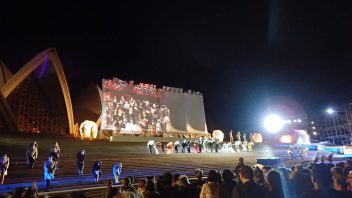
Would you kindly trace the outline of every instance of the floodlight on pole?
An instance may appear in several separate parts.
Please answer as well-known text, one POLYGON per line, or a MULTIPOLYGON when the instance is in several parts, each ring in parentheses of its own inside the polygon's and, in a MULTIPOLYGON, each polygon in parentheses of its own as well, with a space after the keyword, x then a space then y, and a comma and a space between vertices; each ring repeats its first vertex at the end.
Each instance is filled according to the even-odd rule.
POLYGON ((275 133, 279 131, 282 127, 284 123, 281 117, 275 114, 270 114, 272 115, 268 115, 264 120, 264 126, 267 131, 271 133, 275 133))
POLYGON ((335 111, 331 108, 329 108, 325 111, 329 114, 333 114, 334 112, 335 111))

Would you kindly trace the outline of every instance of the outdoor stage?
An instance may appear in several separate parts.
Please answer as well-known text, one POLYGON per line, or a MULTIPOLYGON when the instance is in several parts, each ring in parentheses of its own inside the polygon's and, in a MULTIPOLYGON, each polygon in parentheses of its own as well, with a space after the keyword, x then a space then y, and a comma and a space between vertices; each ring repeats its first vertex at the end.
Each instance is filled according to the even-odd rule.
POLYGON ((207 173, 210 169, 221 170, 228 169, 233 170, 237 162, 239 157, 244 157, 246 164, 251 165, 256 164, 256 158, 264 158, 279 157, 284 166, 288 168, 295 164, 302 163, 308 163, 314 156, 315 152, 310 152, 308 158, 304 160, 297 159, 293 160, 288 160, 287 153, 287 147, 278 145, 274 146, 259 144, 256 145, 253 152, 229 153, 197 153, 159 154, 149 154, 146 143, 138 142, 109 142, 106 140, 81 140, 70 137, 49 136, 37 135, 4 135, 0 140, 0 147, 1 151, 8 152, 11 159, 10 169, 4 185, 0 186, 0 191, 10 191, 19 186, 29 187, 33 181, 37 181, 39 186, 44 188, 43 175, 43 165, 48 155, 50 147, 54 141, 58 141, 62 150, 62 154, 59 160, 59 168, 56 172, 56 176, 52 183, 55 190, 92 186, 100 186, 104 183, 102 182, 112 178, 112 165, 118 161, 123 162, 122 178, 129 176, 140 177, 160 175, 166 171, 193 176, 195 168, 201 168, 207 173), (39 159, 35 168, 31 172, 26 166, 26 160, 24 155, 27 145, 35 139, 39 144, 39 159), (76 161, 75 154, 81 147, 85 149, 87 154, 86 158, 85 175, 81 176, 77 176, 76 171, 76 161), (101 182, 95 183, 90 173, 92 165, 97 160, 102 160, 103 166, 101 182))

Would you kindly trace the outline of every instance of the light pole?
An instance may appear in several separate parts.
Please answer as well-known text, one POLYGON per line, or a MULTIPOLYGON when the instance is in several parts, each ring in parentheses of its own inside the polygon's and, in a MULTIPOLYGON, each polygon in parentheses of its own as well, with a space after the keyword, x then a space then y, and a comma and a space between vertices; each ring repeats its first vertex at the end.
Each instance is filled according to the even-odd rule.
POLYGON ((332 119, 334 127, 335 137, 333 138, 333 142, 335 145, 335 138, 337 138, 338 137, 337 130, 334 117, 335 110, 331 108, 329 108, 326 110, 326 114, 327 113, 332 116, 332 119))

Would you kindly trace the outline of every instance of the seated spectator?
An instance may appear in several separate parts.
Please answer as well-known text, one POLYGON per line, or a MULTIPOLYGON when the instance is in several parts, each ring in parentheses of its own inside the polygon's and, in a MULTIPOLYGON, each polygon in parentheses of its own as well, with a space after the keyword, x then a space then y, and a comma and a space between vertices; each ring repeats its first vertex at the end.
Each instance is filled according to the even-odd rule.
POLYGON ((159 192, 156 191, 155 183, 151 180, 148 180, 146 181, 145 192, 143 193, 144 197, 145 198, 159 198, 160 196, 159 192))
POLYGON ((247 166, 243 166, 241 169, 239 174, 240 178, 242 184, 237 185, 235 189, 233 190, 232 194, 232 198, 250 197, 253 198, 260 196, 262 198, 266 197, 267 195, 267 190, 262 186, 256 184, 253 180, 253 171, 251 167, 247 166))
POLYGON ((163 198, 167 198, 178 197, 177 194, 178 193, 177 189, 173 187, 173 176, 171 172, 165 172, 162 177, 161 187, 160 192, 161 197, 163 198))
POLYGON ((350 171, 348 175, 347 182, 347 190, 348 192, 352 192, 352 171, 350 171))
POLYGON ((218 184, 222 184, 222 175, 221 171, 217 171, 217 174, 216 181, 218 184))
POLYGON ((313 184, 314 189, 309 192, 305 192, 298 197, 307 198, 326 198, 339 197, 337 193, 330 188, 331 180, 331 176, 329 168, 323 164, 317 164, 312 170, 311 177, 311 181, 313 184))
POLYGON ((231 196, 231 194, 234 188, 236 187, 237 183, 234 179, 234 174, 231 170, 227 169, 225 170, 224 170, 222 174, 223 182, 220 186, 220 197, 223 198, 230 198, 231 196))
POLYGON ((255 167, 253 171, 254 174, 253 179, 256 184, 263 186, 265 186, 265 180, 263 171, 260 168, 256 167, 255 167))
POLYGON ((345 180, 341 178, 334 178, 333 176, 333 186, 335 191, 341 191, 345 192, 347 188, 347 186, 345 180))
POLYGON ((137 189, 138 192, 143 193, 145 192, 146 184, 147 179, 145 178, 140 179, 138 180, 137 189))
POLYGON ((220 185, 216 182, 217 176, 217 174, 215 170, 210 170, 208 174, 207 181, 207 182, 203 184, 199 198, 219 198, 220 196, 220 185))
POLYGON ((291 173, 290 178, 293 185, 295 189, 294 193, 297 195, 299 195, 305 192, 307 192, 311 191, 312 187, 312 184, 310 180, 309 175, 306 175, 302 166, 298 165, 296 167, 295 165, 294 171, 291 173))
POLYGON ((205 183, 203 179, 203 171, 200 169, 196 169, 195 172, 195 176, 197 179, 191 184, 191 188, 193 193, 193 197, 199 197, 201 190, 203 184, 205 183))
POLYGON ((181 175, 179 178, 179 193, 180 197, 185 198, 191 198, 192 196, 192 192, 190 187, 190 183, 187 176, 185 175, 181 175))
POLYGON ((270 166, 265 166, 260 170, 262 170, 264 175, 268 174, 270 172, 271 168, 270 166))
POLYGON ((344 177, 343 171, 342 169, 337 167, 334 167, 331 169, 332 177, 335 179, 345 180, 345 175, 344 177))
POLYGON ((268 197, 277 198, 285 198, 284 189, 285 188, 287 188, 285 184, 285 182, 283 178, 278 171, 273 170, 269 172, 267 178, 269 189, 268 188, 269 192, 268 197))
POLYGON ((179 183, 180 174, 174 174, 173 179, 173 185, 176 189, 177 187, 178 189, 179 183))
POLYGON ((352 172, 352 159, 350 159, 346 160, 346 161, 343 172, 344 172, 344 175, 348 175, 350 172, 351 170, 352 172))

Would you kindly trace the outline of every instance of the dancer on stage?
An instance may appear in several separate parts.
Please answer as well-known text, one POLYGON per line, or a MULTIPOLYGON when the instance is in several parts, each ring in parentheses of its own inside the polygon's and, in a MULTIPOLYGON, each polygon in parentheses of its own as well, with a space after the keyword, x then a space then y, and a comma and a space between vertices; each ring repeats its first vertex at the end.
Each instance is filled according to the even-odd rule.
POLYGON ((181 149, 182 153, 185 153, 187 145, 187 141, 185 140, 183 140, 181 144, 182 150, 181 149))
POLYGON ((153 153, 152 151, 153 145, 154 147, 155 141, 153 140, 149 140, 147 144, 149 151, 149 153, 153 153))
POLYGON ((191 153, 191 141, 188 140, 187 143, 187 149, 188 153, 191 153))
POLYGON ((295 148, 291 145, 288 150, 287 152, 289 156, 289 159, 293 159, 294 149, 295 148))
POLYGON ((97 161, 93 164, 92 173, 94 177, 95 182, 98 182, 99 181, 99 177, 100 177, 102 173, 101 172, 102 165, 102 161, 97 161))
POLYGON ((38 145, 36 141, 33 142, 28 145, 26 152, 27 162, 27 163, 29 167, 30 168, 34 168, 34 166, 38 156, 38 145))
POLYGON ((241 134, 239 130, 236 135, 237 141, 241 141, 241 134))
POLYGON ((52 159, 54 158, 51 156, 49 156, 47 161, 45 161, 44 166, 44 179, 46 183, 46 189, 49 190, 51 186, 50 186, 52 178, 53 180, 54 178, 56 168, 56 164, 52 159))
POLYGON ((114 164, 113 167, 113 173, 115 184, 119 183, 119 178, 121 174, 122 168, 122 163, 120 162, 118 162, 114 164))
POLYGON ((86 154, 84 149, 81 149, 76 155, 77 162, 78 174, 79 175, 83 175, 84 163, 86 154))
POLYGON ((199 148, 198 144, 199 146, 199 144, 196 140, 193 144, 194 149, 194 153, 200 153, 199 148))
POLYGON ((51 151, 49 155, 52 156, 52 160, 56 163, 56 168, 58 168, 58 159, 60 155, 61 152, 58 142, 55 142, 51 149, 51 151))
POLYGON ((204 138, 203 137, 199 137, 199 145, 198 143, 199 147, 199 152, 201 153, 203 148, 205 148, 204 145, 204 138))
POLYGON ((230 130, 229 135, 229 141, 232 142, 233 142, 233 132, 234 131, 230 130))
POLYGON ((167 154, 172 154, 173 152, 174 146, 173 142, 170 142, 166 144, 166 148, 167 154))
POLYGON ((8 173, 8 171, 10 160, 6 153, 0 158, 0 184, 3 184, 4 182, 5 177, 8 173))
POLYGON ((180 142, 179 141, 175 141, 174 143, 174 147, 175 153, 178 153, 179 152, 178 149, 180 145, 180 142))

